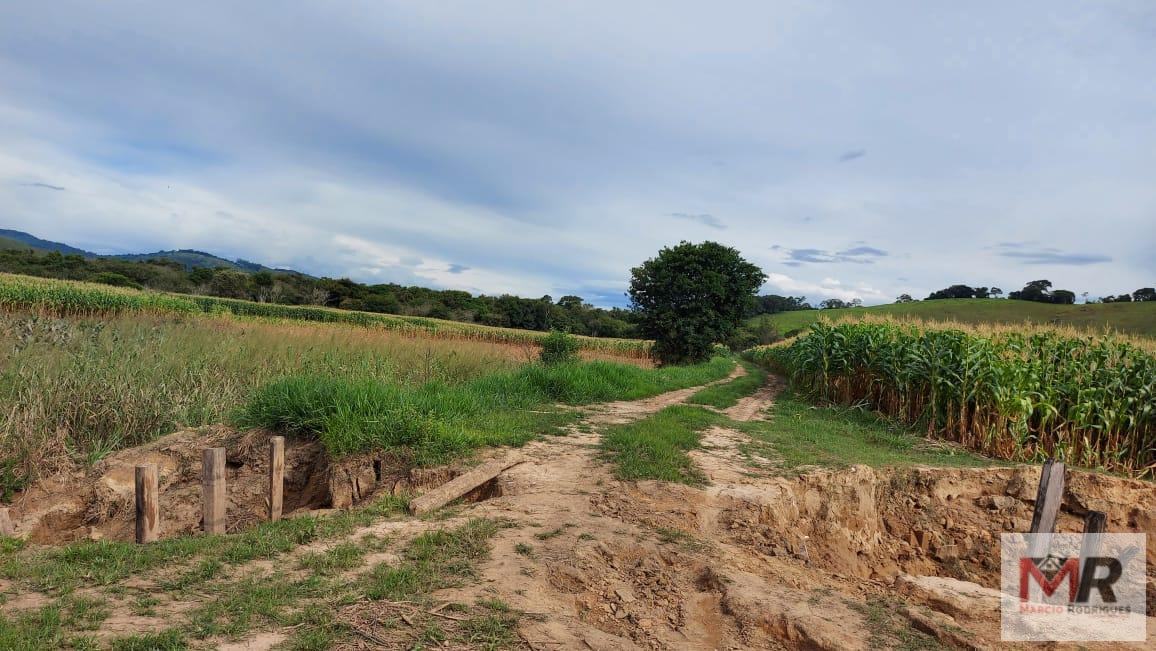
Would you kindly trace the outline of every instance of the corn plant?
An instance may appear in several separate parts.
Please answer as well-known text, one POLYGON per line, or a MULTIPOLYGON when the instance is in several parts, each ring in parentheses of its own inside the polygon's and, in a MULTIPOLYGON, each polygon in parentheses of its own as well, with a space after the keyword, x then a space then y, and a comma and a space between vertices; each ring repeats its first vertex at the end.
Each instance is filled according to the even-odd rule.
POLYGON ((785 372, 796 387, 820 399, 847 404, 863 402, 908 424, 997 457, 1035 462, 1051 455, 1085 467, 1097 467, 1145 478, 1156 478, 1156 357, 1130 343, 1108 336, 1073 336, 1043 331, 1024 333, 1005 331, 983 335, 950 328, 939 329, 901 323, 819 323, 791 344, 752 350, 751 357, 785 372))

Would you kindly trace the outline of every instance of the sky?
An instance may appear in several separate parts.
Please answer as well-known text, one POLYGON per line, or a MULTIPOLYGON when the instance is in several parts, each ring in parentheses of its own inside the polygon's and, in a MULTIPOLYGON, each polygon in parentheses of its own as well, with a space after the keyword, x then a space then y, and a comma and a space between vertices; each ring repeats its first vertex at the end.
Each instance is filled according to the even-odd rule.
POLYGON ((884 303, 905 292, 918 298, 955 282, 1015 290, 1036 278, 1093 297, 1156 285, 1156 2, 1136 1, 907 2, 809 1, 696 2, 276 2, 14 1, 0 3, 0 225, 104 254, 194 248, 319 275, 528 296, 577 294, 598 305, 623 305, 631 268, 677 242, 714 240, 734 247, 768 274, 763 292, 884 303))

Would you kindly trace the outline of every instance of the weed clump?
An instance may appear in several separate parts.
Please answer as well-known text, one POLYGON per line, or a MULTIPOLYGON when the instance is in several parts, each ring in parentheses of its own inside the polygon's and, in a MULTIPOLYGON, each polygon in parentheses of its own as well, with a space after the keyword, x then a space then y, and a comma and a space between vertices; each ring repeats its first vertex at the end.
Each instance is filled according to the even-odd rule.
POLYGON ((577 338, 562 331, 554 330, 541 340, 541 347, 539 359, 542 363, 548 366, 578 362, 579 358, 578 352, 582 346, 577 338))

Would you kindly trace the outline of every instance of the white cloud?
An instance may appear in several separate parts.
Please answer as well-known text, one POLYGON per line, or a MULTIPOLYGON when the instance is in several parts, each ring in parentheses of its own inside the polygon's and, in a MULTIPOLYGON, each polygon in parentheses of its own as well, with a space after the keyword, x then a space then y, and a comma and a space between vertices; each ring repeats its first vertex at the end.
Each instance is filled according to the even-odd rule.
POLYGON ((532 12, 510 6, 383 2, 348 8, 205 2, 187 6, 62 0, 43 6, 7 2, 0 11, 0 224, 98 251, 197 248, 321 274, 531 295, 593 292, 615 296, 625 289, 629 268, 681 239, 711 238, 735 247, 764 268, 781 291, 874 302, 963 282, 1013 289, 1037 277, 1097 296, 1154 284, 1156 231, 1156 114, 1144 108, 1156 105, 1156 11, 1145 1, 1088 7, 1041 1, 1014 4, 925 5, 826 3, 665 4, 660 8, 604 2, 542 4, 532 12), (1010 257, 988 247, 1024 239, 1064 254, 1010 257))

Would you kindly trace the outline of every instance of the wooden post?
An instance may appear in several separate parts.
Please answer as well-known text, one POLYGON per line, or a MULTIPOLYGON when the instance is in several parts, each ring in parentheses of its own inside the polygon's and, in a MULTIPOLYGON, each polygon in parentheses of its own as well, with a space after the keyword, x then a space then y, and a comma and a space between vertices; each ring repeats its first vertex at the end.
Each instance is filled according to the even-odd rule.
POLYGON ((1029 557, 1042 558, 1050 552, 1051 539, 1064 493, 1065 463, 1049 459, 1043 466, 1029 534, 1043 534, 1034 537, 1029 545, 1029 557))
POLYGON ((227 493, 225 469, 226 465, 226 448, 211 448, 203 450, 202 463, 203 505, 203 531, 210 534, 222 534, 226 532, 227 518, 227 493))
POLYGON ((269 520, 274 521, 281 519, 283 506, 283 489, 285 457, 284 459, 285 437, 275 436, 270 438, 269 455, 269 481, 268 514, 269 520))
POLYGON ((155 463, 135 466, 135 500, 136 520, 135 537, 137 543, 148 543, 158 540, 160 527, 159 512, 159 484, 158 469, 155 463))
POLYGON ((0 507, 0 537, 6 537, 14 535, 14 528, 9 513, 9 509, 6 507, 0 507))
POLYGON ((1029 533, 1053 533, 1055 524, 1064 493, 1064 481, 1065 467, 1064 463, 1049 459, 1043 466, 1035 504, 1031 526, 1029 533))
POLYGON ((1102 542, 1102 536, 1106 530, 1107 514, 1099 511, 1089 511, 1085 518, 1084 532, 1085 536, 1082 542, 1080 554, 1081 563, 1080 566, 1082 571, 1083 565, 1083 560, 1089 557, 1098 556, 1102 542))

